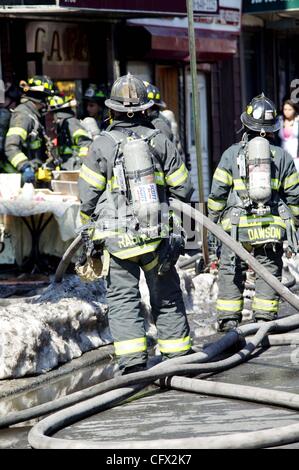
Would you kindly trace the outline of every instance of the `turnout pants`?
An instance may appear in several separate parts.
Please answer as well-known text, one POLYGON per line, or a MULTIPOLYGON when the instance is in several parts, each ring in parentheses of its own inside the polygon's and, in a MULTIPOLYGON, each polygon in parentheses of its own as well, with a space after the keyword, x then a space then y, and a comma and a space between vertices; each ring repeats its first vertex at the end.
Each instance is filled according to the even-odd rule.
MULTIPOLYGON (((234 255, 230 249, 223 245, 221 251, 221 256, 219 266, 219 278, 218 283, 219 289, 216 307, 218 321, 225 320, 242 320, 243 300, 243 294, 246 276, 247 264, 238 257, 234 255)), ((276 316, 278 312, 279 296, 263 279, 256 274, 255 287, 255 295, 252 303, 253 319, 273 320, 276 316)), ((273 275, 281 281, 282 270, 283 262, 282 263, 283 248, 282 244, 273 244, 257 245, 249 247, 243 246, 250 251, 251 251, 257 261, 261 263, 273 275)))
POLYGON ((181 291, 179 277, 174 266, 169 272, 162 276, 158 276, 157 272, 158 266, 158 257, 156 253, 149 253, 141 256, 124 260, 111 256, 110 269, 107 279, 107 300, 109 308, 109 325, 114 341, 115 353, 117 357, 120 369, 139 364, 146 364, 147 358, 147 345, 144 321, 141 309, 141 298, 139 288, 140 268, 143 269, 149 290, 152 313, 158 332, 158 343, 160 351, 165 358, 169 358, 189 354, 191 347, 188 323, 181 291))

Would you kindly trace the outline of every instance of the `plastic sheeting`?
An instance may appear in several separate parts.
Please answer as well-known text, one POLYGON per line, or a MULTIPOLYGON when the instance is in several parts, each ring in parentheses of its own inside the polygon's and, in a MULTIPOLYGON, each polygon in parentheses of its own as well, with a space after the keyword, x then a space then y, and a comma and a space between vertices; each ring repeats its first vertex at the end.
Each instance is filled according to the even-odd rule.
POLYGON ((77 230, 81 224, 79 214, 79 202, 73 199, 59 198, 56 196, 54 200, 29 199, 20 198, 8 200, 0 199, 0 212, 4 217, 5 230, 11 234, 13 247, 15 252, 16 263, 20 264, 26 256, 30 255, 31 245, 31 236, 28 229, 22 219, 26 217, 31 226, 31 216, 33 216, 36 226, 41 216, 45 222, 52 214, 54 216, 41 235, 39 246, 41 253, 57 256, 62 256, 72 240, 78 235, 77 230))

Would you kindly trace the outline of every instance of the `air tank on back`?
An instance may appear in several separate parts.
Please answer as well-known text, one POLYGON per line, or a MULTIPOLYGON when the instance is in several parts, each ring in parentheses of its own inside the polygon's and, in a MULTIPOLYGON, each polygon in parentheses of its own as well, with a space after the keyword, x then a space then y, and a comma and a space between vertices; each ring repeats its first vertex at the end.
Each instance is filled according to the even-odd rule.
POLYGON ((126 141, 123 149, 125 172, 128 179, 134 213, 139 222, 140 228, 157 228, 158 224, 159 209, 160 207, 158 193, 155 178, 154 168, 151 154, 149 150, 148 145, 143 139, 135 139, 126 141))
POLYGON ((270 145, 267 139, 260 137, 256 137, 248 142, 248 162, 249 184, 249 195, 251 200, 259 206, 263 206, 271 197, 271 158, 270 145))

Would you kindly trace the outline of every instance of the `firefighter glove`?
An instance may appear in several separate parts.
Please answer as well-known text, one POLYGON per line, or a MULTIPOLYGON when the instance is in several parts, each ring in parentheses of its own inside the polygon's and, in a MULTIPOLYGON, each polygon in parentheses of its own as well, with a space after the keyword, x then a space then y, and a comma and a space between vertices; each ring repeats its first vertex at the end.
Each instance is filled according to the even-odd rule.
POLYGON ((170 236, 161 243, 161 247, 159 250, 159 261, 158 274, 162 275, 168 272, 176 263, 180 255, 184 253, 185 243, 185 239, 183 235, 179 234, 171 233, 170 236))
POLYGON ((33 169, 29 163, 25 168, 23 166, 22 171, 22 179, 23 183, 34 183, 35 181, 35 173, 33 169))

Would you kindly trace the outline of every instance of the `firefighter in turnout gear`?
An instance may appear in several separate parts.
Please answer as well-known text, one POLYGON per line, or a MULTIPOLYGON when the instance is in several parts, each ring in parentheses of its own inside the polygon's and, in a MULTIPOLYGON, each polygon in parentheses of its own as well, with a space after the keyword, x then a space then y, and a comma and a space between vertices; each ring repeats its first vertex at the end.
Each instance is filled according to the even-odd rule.
POLYGON ((110 256, 110 265, 107 280, 107 300, 109 307, 109 323, 120 368, 124 374, 146 368, 147 358, 147 343, 139 289, 140 269, 143 270, 149 288, 152 313, 158 332, 158 344, 164 359, 187 354, 192 350, 187 319, 178 276, 174 265, 178 254, 174 253, 173 262, 166 267, 165 258, 169 259, 169 246, 179 246, 174 241, 174 234, 166 233, 166 225, 159 224, 162 204, 166 205, 170 196, 185 201, 189 200, 192 190, 189 174, 174 145, 159 131, 155 129, 147 116, 147 110, 153 105, 153 101, 148 99, 145 86, 141 80, 129 74, 116 80, 112 87, 110 98, 105 102, 113 117, 113 122, 91 145, 88 156, 81 169, 79 183, 82 222, 88 225, 91 219, 96 220, 92 238, 94 244, 101 243, 104 247, 104 252, 110 256))
MULTIPOLYGON (((293 253, 297 251, 296 227, 299 223, 299 176, 294 165, 292 157, 280 147, 272 145, 273 133, 278 131, 279 123, 274 103, 262 94, 253 99, 241 116, 241 120, 245 129, 242 141, 229 147, 223 154, 213 177, 211 192, 208 201, 209 217, 215 222, 220 222, 224 230, 241 243, 262 264, 277 278, 281 280, 282 268, 283 242, 286 238, 293 253)), ((226 331, 235 326, 242 320, 243 292, 247 265, 223 244, 219 266, 219 289, 216 307, 219 331, 226 331)), ((278 312, 279 296, 263 279, 256 275, 255 292, 252 305, 254 321, 269 321, 275 319, 278 312)))
POLYGON ((166 103, 161 99, 161 95, 159 89, 155 86, 144 80, 145 87, 146 85, 148 99, 155 101, 149 112, 149 116, 153 125, 163 133, 169 140, 174 141, 174 136, 171 129, 171 125, 169 121, 165 118, 161 111, 166 108, 166 103))
POLYGON ((4 102, 2 104, 0 98, 0 171, 7 172, 15 172, 15 169, 6 161, 4 153, 6 135, 8 130, 12 111, 16 107, 19 102, 20 98, 20 90, 14 85, 8 82, 5 86, 4 102))
MULTIPOLYGON (((105 123, 105 119, 107 119, 107 114, 105 110, 105 101, 107 97, 105 92, 94 84, 90 84, 86 90, 84 94, 84 100, 86 104, 86 109, 88 117, 83 120, 84 126, 85 124, 88 130, 90 118, 91 120, 92 118, 100 131, 106 127, 105 123)), ((92 127, 91 132, 92 134, 92 127)))
POLYGON ((189 161, 187 163, 185 154, 179 137, 178 126, 175 117, 174 113, 169 109, 167 109, 167 105, 161 98, 161 94, 159 89, 154 85, 146 81, 143 81, 147 89, 147 93, 148 99, 154 100, 154 104, 151 108, 149 112, 149 116, 153 125, 163 133, 167 136, 166 137, 174 143, 182 159, 186 165, 188 169, 192 169, 189 161))
POLYGON ((23 182, 30 182, 34 183, 36 178, 35 174, 37 169, 43 165, 47 158, 46 135, 44 127, 42 123, 42 117, 41 113, 46 109, 46 103, 47 99, 53 92, 53 83, 46 75, 30 77, 27 82, 21 80, 20 85, 23 92, 20 105, 16 107, 12 113, 9 130, 6 135, 5 148, 5 153, 8 160, 16 172, 21 172, 23 182))
POLYGON ((74 109, 77 104, 76 100, 71 98, 65 98, 58 95, 49 98, 49 111, 54 113, 54 120, 56 128, 57 138, 58 155, 60 159, 60 169, 70 171, 80 169, 82 163, 88 152, 89 145, 91 144, 92 140, 75 115, 74 109))

